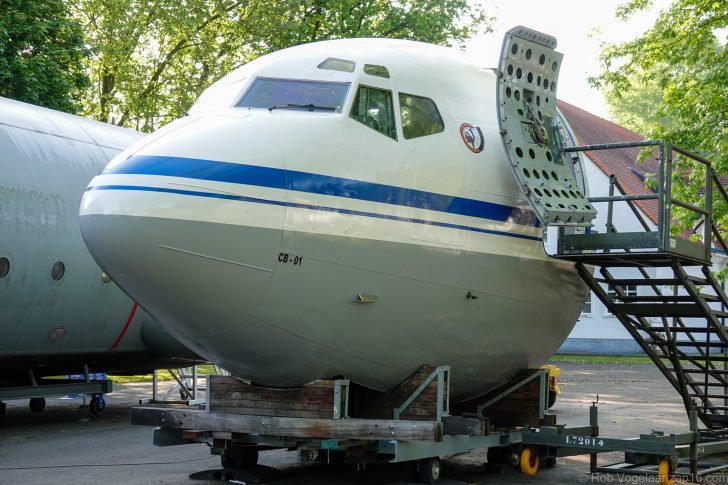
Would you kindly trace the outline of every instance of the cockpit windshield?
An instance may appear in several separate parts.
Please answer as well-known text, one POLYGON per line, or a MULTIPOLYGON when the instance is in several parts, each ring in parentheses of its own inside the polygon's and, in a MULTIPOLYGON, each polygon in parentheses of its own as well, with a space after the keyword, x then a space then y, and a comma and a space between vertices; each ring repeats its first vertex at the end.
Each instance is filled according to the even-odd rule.
POLYGON ((282 109, 331 112, 341 113, 350 85, 346 82, 337 82, 267 78, 257 78, 236 105, 238 107, 251 108, 282 109))

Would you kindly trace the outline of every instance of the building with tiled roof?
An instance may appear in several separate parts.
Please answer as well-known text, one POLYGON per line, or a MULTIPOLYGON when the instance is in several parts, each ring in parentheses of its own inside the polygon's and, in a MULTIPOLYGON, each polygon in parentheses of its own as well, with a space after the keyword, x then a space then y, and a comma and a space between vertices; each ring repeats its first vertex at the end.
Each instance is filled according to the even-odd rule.
MULTIPOLYGON (((627 194, 632 195, 646 192, 645 179, 658 171, 658 159, 654 156, 642 162, 638 161, 641 148, 620 148, 616 149, 585 152, 589 159, 606 175, 615 175, 627 194)), ((558 100, 557 106, 573 130, 578 145, 586 145, 643 141, 644 137, 615 123, 611 122, 565 102, 558 100)), ((657 202, 653 200, 636 202, 642 211, 653 223, 657 224, 657 202)))

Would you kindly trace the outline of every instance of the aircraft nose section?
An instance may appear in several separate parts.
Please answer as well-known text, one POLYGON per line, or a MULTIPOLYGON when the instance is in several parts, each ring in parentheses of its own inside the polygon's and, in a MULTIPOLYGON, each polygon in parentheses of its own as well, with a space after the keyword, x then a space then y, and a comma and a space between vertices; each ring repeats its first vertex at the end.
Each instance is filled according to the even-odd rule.
POLYGON ((146 143, 130 157, 127 153, 111 162, 91 183, 82 200, 80 214, 82 234, 91 254, 117 284, 174 334, 184 340, 212 336, 248 319, 269 283, 282 239, 285 183, 282 157, 276 146, 253 122, 237 118, 217 117, 184 125, 146 143))

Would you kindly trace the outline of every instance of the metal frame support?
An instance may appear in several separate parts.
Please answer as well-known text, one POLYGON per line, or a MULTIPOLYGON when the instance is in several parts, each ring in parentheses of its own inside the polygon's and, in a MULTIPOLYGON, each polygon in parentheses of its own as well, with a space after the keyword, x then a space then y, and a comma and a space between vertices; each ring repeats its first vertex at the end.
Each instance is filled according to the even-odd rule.
POLYGON ((111 393, 113 389, 113 385, 112 381, 92 381, 88 382, 82 381, 50 380, 44 380, 42 384, 31 386, 12 387, 0 388, 0 401, 4 400, 46 397, 63 396, 69 394, 106 394, 111 393))
POLYGON ((427 387, 437 377, 437 399, 436 418, 437 422, 441 422, 444 416, 449 416, 450 375, 450 366, 440 366, 435 369, 409 397, 399 407, 394 409, 394 419, 399 420, 401 415, 406 409, 427 387))
POLYGON ((334 396, 333 419, 348 419, 349 403, 349 395, 350 381, 347 379, 336 379, 334 382, 334 396))
MULTIPOLYGON (((597 397, 597 401, 593 401, 590 410, 590 416, 591 436, 596 438, 599 434, 598 417, 598 395, 597 397)), ((596 473, 598 464, 597 459, 597 453, 590 453, 590 473, 596 473)))
POLYGON ((162 403, 180 403, 190 405, 201 405, 207 402, 209 387, 206 390, 206 395, 201 398, 198 395, 198 381, 199 376, 197 366, 193 366, 190 374, 185 372, 185 368, 177 369, 177 373, 172 369, 167 369, 176 383, 176 384, 161 396, 159 393, 159 385, 158 370, 153 370, 152 383, 152 398, 139 399, 139 404, 162 403), (188 398, 179 400, 170 400, 171 395, 182 390, 188 398))
POLYGON ((484 403, 476 407, 476 415, 483 419, 487 419, 483 412, 484 410, 539 377, 539 383, 540 387, 539 392, 539 419, 543 419, 545 417, 546 409, 546 404, 545 393, 548 388, 549 369, 539 369, 538 371, 519 381, 484 403))
POLYGON ((689 412, 689 421, 690 431, 693 433, 694 437, 689 446, 689 450, 690 472, 692 479, 696 479, 698 474, 698 461, 699 457, 698 452, 698 446, 697 444, 700 439, 700 435, 698 425, 698 415, 694 406, 689 412))

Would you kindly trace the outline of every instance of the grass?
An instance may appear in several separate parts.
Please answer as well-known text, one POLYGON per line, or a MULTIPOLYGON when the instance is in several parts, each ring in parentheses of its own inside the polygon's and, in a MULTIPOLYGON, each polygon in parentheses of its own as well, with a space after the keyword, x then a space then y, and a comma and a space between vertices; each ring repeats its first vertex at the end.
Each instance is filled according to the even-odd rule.
POLYGON ((554 354, 549 361, 555 363, 562 362, 588 364, 598 363, 599 364, 611 364, 636 365, 653 364, 652 360, 649 357, 641 355, 618 356, 614 355, 583 355, 561 354, 554 354))
MULTIPOLYGON (((640 355, 628 356, 602 355, 583 355, 561 354, 554 354, 549 361, 556 364, 561 362, 583 364, 610 364, 633 365, 651 365, 653 364, 649 357, 640 355)), ((115 383, 120 384, 150 382, 154 379, 152 374, 145 375, 123 376, 109 376, 109 379, 115 383)), ((214 373, 214 369, 212 365, 200 365, 198 368, 198 374, 210 374, 214 373)), ((169 381, 173 378, 167 370, 158 370, 158 377, 159 381, 169 381)))
MULTIPOLYGON (((152 382, 153 378, 153 374, 148 374, 142 375, 125 376, 127 375, 118 376, 114 375, 108 376, 108 379, 117 384, 137 383, 144 382, 152 382)), ((198 375, 209 374, 215 373, 213 365, 197 365, 198 375)), ((167 370, 161 369, 157 371, 158 381, 169 381, 173 380, 171 375, 167 370)))
MULTIPOLYGON (((552 363, 562 363, 560 362, 583 364, 610 364, 633 365, 651 365, 653 364, 649 357, 640 355, 628 356, 602 355, 583 355, 561 354, 554 354, 549 361, 552 363)), ((151 373, 146 375, 122 376, 109 376, 109 379, 115 383, 122 384, 130 383, 151 382, 153 378, 151 373)), ((214 373, 214 369, 212 365, 200 365, 198 368, 198 374, 210 374, 214 373)), ((158 370, 158 379, 161 381, 168 381, 173 379, 167 370, 158 370)))
MULTIPOLYGON (((560 362, 583 364, 610 364, 633 365, 653 365, 649 357, 640 355, 628 356, 602 355, 584 355, 562 354, 554 354, 551 358, 549 362, 554 363, 562 363, 560 362)), ((152 382, 153 378, 153 374, 144 374, 146 375, 120 376, 111 375, 107 378, 117 384, 152 382)), ((213 365, 200 365, 198 368, 198 374, 202 375, 215 373, 213 365)), ((171 375, 166 369, 158 370, 158 377, 159 381, 169 381, 173 380, 171 375)))

